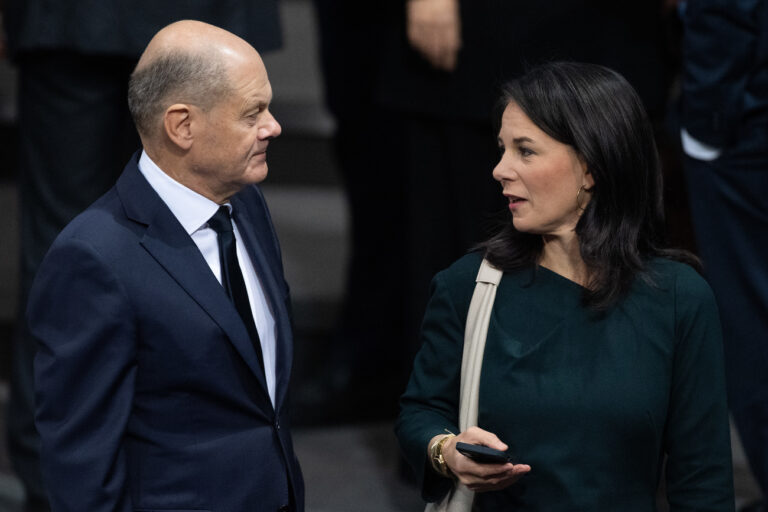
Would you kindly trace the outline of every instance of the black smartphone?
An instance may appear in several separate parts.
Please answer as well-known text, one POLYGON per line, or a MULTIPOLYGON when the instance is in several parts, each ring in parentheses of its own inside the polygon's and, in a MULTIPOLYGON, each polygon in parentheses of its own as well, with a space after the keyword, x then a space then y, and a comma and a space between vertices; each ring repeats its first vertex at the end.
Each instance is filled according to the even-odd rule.
POLYGON ((459 452, 478 463, 501 464, 512 462, 511 457, 505 452, 484 446, 465 443, 461 442, 456 442, 456 448, 459 452))

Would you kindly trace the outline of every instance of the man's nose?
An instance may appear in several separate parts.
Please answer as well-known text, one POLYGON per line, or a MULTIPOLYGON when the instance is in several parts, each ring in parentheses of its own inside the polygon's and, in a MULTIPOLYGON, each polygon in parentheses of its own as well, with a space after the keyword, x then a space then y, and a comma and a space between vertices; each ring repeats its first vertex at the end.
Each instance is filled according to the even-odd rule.
POLYGON ((281 134, 282 130, 281 125, 277 121, 270 111, 265 112, 269 116, 265 121, 265 123, 260 130, 260 138, 265 139, 269 139, 277 137, 281 134))

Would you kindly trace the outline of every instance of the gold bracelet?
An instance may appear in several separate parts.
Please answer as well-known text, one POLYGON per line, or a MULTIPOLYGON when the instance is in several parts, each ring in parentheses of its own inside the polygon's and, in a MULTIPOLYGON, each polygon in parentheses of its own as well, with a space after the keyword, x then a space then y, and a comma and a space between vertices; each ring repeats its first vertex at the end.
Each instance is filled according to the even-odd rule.
POLYGON ((454 434, 450 433, 444 435, 432 443, 433 444, 429 447, 430 461, 432 466, 435 471, 441 475, 448 478, 452 477, 451 472, 446 463, 442 452, 443 446, 447 440, 455 436, 454 434))

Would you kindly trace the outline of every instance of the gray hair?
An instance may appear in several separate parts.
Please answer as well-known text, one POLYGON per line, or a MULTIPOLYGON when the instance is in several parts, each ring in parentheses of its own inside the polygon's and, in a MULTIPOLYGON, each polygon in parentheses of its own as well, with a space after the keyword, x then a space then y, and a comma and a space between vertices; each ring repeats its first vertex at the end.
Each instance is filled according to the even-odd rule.
POLYGON ((192 54, 176 50, 159 57, 140 69, 136 69, 130 77, 128 89, 128 106, 139 133, 143 136, 153 137, 161 122, 162 115, 166 108, 175 103, 185 103, 194 105, 207 111, 231 89, 225 65, 218 56, 201 54, 192 54))

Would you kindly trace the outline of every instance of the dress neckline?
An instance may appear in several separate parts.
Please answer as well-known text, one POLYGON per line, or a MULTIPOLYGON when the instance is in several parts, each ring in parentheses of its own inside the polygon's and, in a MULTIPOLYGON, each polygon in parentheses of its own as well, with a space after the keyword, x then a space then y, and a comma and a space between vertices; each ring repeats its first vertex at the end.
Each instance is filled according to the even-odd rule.
POLYGON ((556 279, 560 281, 564 282, 582 291, 586 290, 586 287, 544 266, 537 264, 534 269, 538 272, 544 271, 544 273, 552 276, 556 279))

